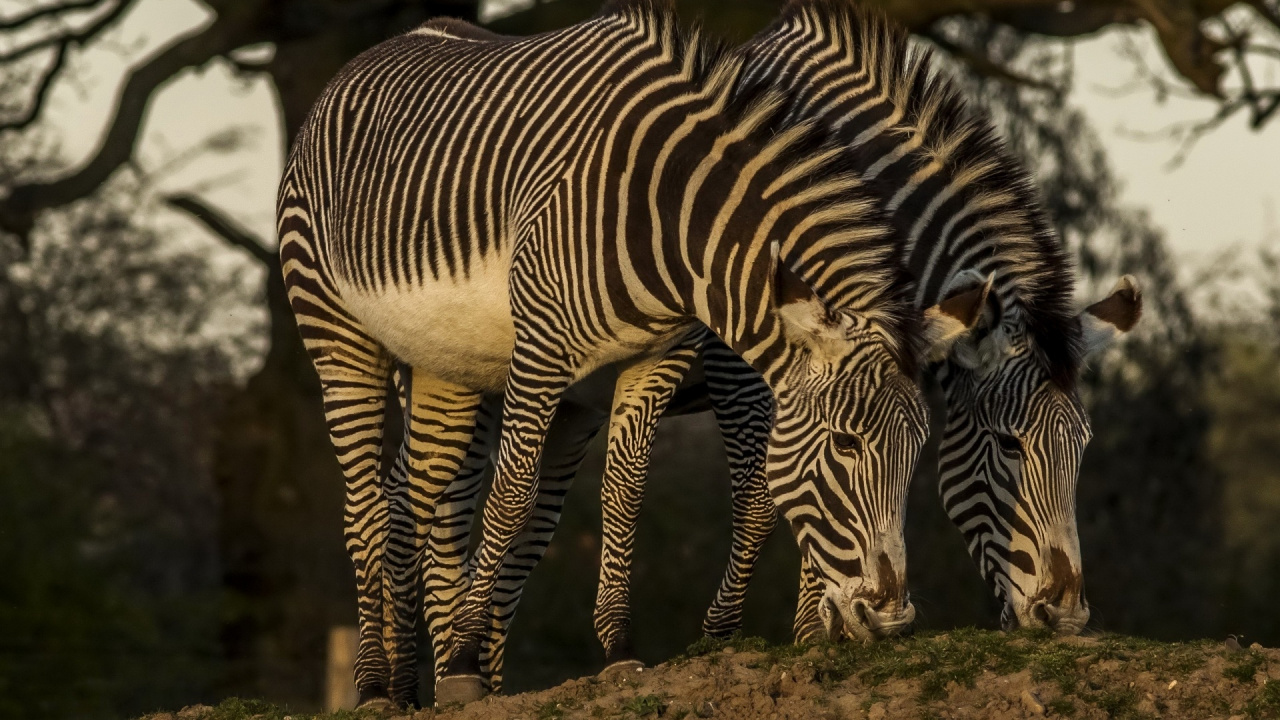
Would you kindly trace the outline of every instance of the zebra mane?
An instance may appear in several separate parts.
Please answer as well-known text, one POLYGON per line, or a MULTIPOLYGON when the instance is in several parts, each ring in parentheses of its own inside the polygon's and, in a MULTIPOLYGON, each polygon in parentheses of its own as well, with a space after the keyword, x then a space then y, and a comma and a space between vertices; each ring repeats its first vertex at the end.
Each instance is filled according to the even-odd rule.
MULTIPOLYGON (((1074 313, 1074 267, 1063 243, 1049 225, 1039 193, 1028 173, 1006 148, 989 119, 974 111, 953 82, 937 70, 930 49, 912 46, 907 31, 878 10, 845 0, 791 0, 776 21, 761 34, 802 31, 823 39, 846 56, 858 73, 866 73, 897 109, 896 131, 913 136, 919 164, 938 163, 951 178, 964 178, 968 205, 982 207, 984 234, 1000 236, 995 255, 996 286, 1004 312, 1017 308, 1054 381, 1064 388, 1073 383, 1081 361, 1080 329, 1074 313)), ((882 187, 889 198, 894 191, 882 187)))

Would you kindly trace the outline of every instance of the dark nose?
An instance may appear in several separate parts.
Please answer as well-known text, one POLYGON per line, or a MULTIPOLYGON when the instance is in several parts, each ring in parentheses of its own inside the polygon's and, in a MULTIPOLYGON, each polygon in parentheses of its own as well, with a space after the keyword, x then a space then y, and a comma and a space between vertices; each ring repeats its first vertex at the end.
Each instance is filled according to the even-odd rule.
POLYGON ((874 639, 880 639, 909 632, 916 615, 914 607, 907 598, 893 599, 883 597, 879 599, 871 598, 855 598, 852 602, 852 614, 856 622, 874 639))

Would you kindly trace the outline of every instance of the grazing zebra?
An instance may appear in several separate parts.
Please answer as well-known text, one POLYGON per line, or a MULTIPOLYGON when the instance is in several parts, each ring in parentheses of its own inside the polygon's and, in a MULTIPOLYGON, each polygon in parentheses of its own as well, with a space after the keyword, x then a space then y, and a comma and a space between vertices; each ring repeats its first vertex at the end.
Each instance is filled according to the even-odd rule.
MULTIPOLYGON (((1075 275, 1062 241, 1050 228, 1031 180, 1004 148, 989 122, 975 115, 952 84, 931 69, 928 53, 910 49, 906 32, 876 13, 831 0, 795 1, 779 20, 750 43, 748 75, 784 78, 803 95, 794 107, 799 116, 826 124, 850 148, 846 158, 873 191, 884 199, 908 271, 916 281, 915 304, 922 307, 981 284, 991 285, 990 302, 972 331, 934 361, 948 411, 939 454, 939 493, 947 513, 965 537, 972 557, 1002 606, 1003 627, 1049 627, 1062 634, 1077 634, 1088 621, 1075 516, 1075 489, 1081 455, 1091 433, 1075 380, 1083 360, 1133 328, 1141 313, 1141 295, 1135 280, 1125 275, 1106 298, 1077 313, 1071 308, 1075 275)), ((820 594, 803 591, 796 621, 798 638, 817 631, 820 594)))
MULTIPOLYGON (((611 417, 630 431, 635 457, 645 456, 657 416, 676 388, 677 367, 690 361, 699 322, 761 374, 778 400, 765 469, 770 493, 795 532, 837 623, 885 634, 905 625, 915 613, 905 595, 902 520, 907 484, 925 434, 927 410, 913 380, 917 326, 889 235, 863 189, 817 124, 793 119, 784 92, 741 87, 742 59, 677 32, 672 11, 635 1, 613 4, 590 22, 526 39, 494 39, 431 23, 357 56, 324 90, 299 134, 285 168, 277 203, 284 280, 304 341, 320 378, 326 419, 347 483, 346 539, 359 582, 361 635, 355 678, 363 699, 385 697, 390 674, 382 634, 392 635, 413 602, 416 566, 438 503, 468 459, 485 393, 503 393, 497 467, 474 560, 474 577, 453 621, 450 658, 436 698, 466 700, 482 693, 480 646, 503 557, 535 511, 542 446, 566 388, 606 364, 620 368, 611 417), (392 357, 409 367, 404 476, 380 488, 379 448, 392 357), (389 583, 383 582, 379 542, 385 543, 389 583)), ((956 338, 965 325, 946 313, 929 317, 923 334, 956 338)))
MULTIPOLYGON (((910 51, 905 32, 876 15, 839 2, 793 2, 776 22, 745 47, 750 76, 785 81, 802 96, 794 111, 831 126, 848 149, 847 158, 891 216, 908 270, 920 280, 915 304, 950 303, 979 287, 990 287, 990 300, 973 330, 952 353, 938 352, 936 371, 947 396, 948 417, 940 458, 940 494, 946 510, 966 538, 975 561, 1002 605, 1003 626, 1047 626, 1067 635, 1080 631, 1089 616, 1081 578, 1074 495, 1080 455, 1090 430, 1075 387, 1075 374, 1083 359, 1133 327, 1141 312, 1141 297, 1135 282, 1126 275, 1106 299, 1077 314, 1069 310, 1075 275, 1060 241, 1049 229, 1028 178, 1003 149, 986 120, 977 119, 948 82, 932 72, 927 54, 910 51)), ((734 549, 729 570, 703 625, 708 635, 728 635, 740 625, 742 600, 751 567, 775 520, 760 477, 752 478, 751 426, 768 425, 772 397, 758 375, 711 339, 706 377, 734 467, 734 549)), ((558 515, 557 497, 549 495, 538 503, 543 524, 511 553, 528 569, 545 549, 558 515)), ((809 584, 796 617, 797 640, 823 629, 819 585, 809 584)), ((500 679, 503 644, 511 613, 497 605, 488 651, 495 682, 500 679)), ((626 562, 606 546, 602 564, 625 586, 626 562)), ((427 573, 466 574, 448 563, 431 562, 427 573)), ((523 578, 513 571, 506 595, 517 598, 523 578)), ((465 536, 453 535, 451 545, 465 548, 465 536)), ((427 609, 447 616, 448 607, 427 609)))

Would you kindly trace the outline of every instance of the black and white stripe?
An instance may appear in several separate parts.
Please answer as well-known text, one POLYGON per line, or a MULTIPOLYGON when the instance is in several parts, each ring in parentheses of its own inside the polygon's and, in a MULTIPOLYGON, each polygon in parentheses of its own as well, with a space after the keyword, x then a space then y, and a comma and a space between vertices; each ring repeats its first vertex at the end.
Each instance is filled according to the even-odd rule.
MULTIPOLYGON (((958 343, 938 369, 948 396, 948 422, 941 459, 941 496, 950 516, 967 538, 977 564, 1006 608, 1006 625, 1048 625, 1067 633, 1079 630, 1086 618, 1074 516, 1074 484, 1088 426, 1073 383, 1081 334, 1104 337, 1129 328, 1141 305, 1135 284, 1126 279, 1105 303, 1128 298, 1131 320, 1100 321, 1095 306, 1078 316, 1069 309, 1074 274, 1059 240, 1048 229, 1026 174, 1011 161, 987 123, 974 115, 949 83, 930 70, 928 56, 910 48, 905 33, 875 15, 848 8, 844 3, 798 2, 743 50, 750 56, 747 74, 766 83, 783 79, 800 96, 792 112, 834 126, 848 149, 848 161, 861 174, 894 223, 908 269, 921 280, 915 302, 923 309, 990 281, 991 303, 974 329, 958 343)), ((706 380, 725 435, 734 476, 734 548, 728 572, 703 626, 708 635, 725 635, 738 628, 747 578, 774 518, 762 475, 763 435, 743 431, 754 423, 766 426, 772 398, 757 374, 733 356, 708 352, 706 380)), ((819 585, 807 589, 795 620, 798 638, 822 628, 819 585)))
MULTIPOLYGON (((884 203, 901 243, 905 265, 916 282, 915 304, 923 309, 979 287, 989 287, 988 304, 974 328, 935 356, 949 414, 940 450, 940 497, 949 515, 964 535, 980 570, 1003 605, 1005 626, 1050 626, 1063 633, 1077 633, 1088 620, 1075 519, 1075 482, 1090 428, 1076 388, 1076 373, 1086 353, 1099 347, 1095 341, 1129 329, 1140 311, 1140 296, 1131 278, 1124 279, 1112 296, 1081 314, 1072 309, 1075 272, 1062 241, 1052 232, 1029 176, 1009 155, 990 124, 967 105, 953 84, 931 67, 929 53, 910 46, 906 32, 874 13, 825 0, 796 2, 747 49, 755 57, 747 73, 784 78, 802 88, 806 98, 795 106, 799 117, 825 122, 848 146, 848 161, 884 203), (1128 304, 1119 315, 1099 318, 1099 305, 1128 304)), ((815 626, 813 597, 799 607, 796 630, 815 626)))
MULTIPOLYGON (((352 61, 321 95, 293 149, 282 180, 279 213, 286 286, 325 390, 327 409, 350 489, 349 526, 377 528, 372 508, 395 516, 386 529, 386 574, 394 632, 385 630, 371 542, 350 545, 362 582, 362 646, 356 681, 365 698, 381 697, 394 679, 380 634, 398 637, 389 657, 402 663, 419 561, 440 499, 472 455, 484 394, 503 393, 497 463, 468 594, 453 617, 450 659, 437 698, 474 696, 481 686, 480 656, 505 555, 536 514, 541 455, 551 422, 568 387, 605 364, 621 368, 611 418, 619 433, 618 477, 635 475, 689 349, 688 333, 704 324, 760 373, 779 400, 765 463, 771 495, 793 528, 823 587, 830 628, 842 625, 887 632, 911 614, 902 575, 901 520, 906 487, 926 426, 924 405, 913 381, 913 325, 892 242, 859 180, 849 173, 818 124, 794 120, 788 95, 765 88, 743 90, 741 57, 713 52, 697 35, 681 36, 669 11, 636 1, 613 6, 592 22, 518 41, 431 24, 378 46, 352 61), (385 498, 376 494, 382 396, 393 357, 412 368, 406 395, 407 444, 385 498)), ((630 516, 619 516, 616 550, 625 553, 630 516)), ((609 641, 626 649, 625 627, 609 641)))

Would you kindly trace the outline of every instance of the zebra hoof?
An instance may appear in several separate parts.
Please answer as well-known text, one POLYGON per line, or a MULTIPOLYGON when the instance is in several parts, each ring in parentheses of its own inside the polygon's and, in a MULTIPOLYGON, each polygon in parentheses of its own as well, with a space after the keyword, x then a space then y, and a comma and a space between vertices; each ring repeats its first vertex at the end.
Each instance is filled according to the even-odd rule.
POLYGON ((644 663, 635 659, 627 659, 615 662, 607 666, 599 673, 598 678, 605 680, 619 680, 644 669, 644 663))
POLYGON ((477 675, 455 675, 444 677, 438 680, 435 687, 435 705, 444 706, 454 704, 467 704, 484 698, 487 694, 481 677, 477 675))
POLYGON ((369 693, 361 692, 356 708, 360 710, 367 710, 376 712, 382 714, 389 714, 396 708, 384 691, 375 691, 369 693))

